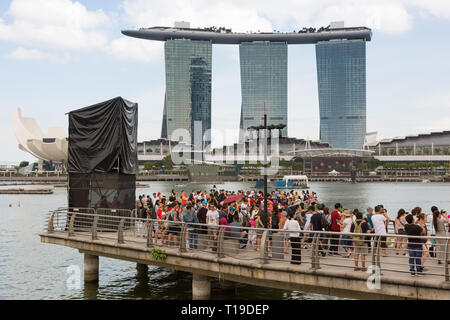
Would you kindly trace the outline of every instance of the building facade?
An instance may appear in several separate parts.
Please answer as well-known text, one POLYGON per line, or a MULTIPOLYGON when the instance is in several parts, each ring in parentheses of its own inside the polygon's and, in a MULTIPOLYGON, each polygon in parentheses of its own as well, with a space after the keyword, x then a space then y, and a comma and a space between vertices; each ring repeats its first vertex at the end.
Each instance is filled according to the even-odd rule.
POLYGON ((332 41, 320 42, 316 44, 317 73, 320 116, 320 140, 328 143, 334 148, 363 149, 366 130, 366 40, 334 40, 332 41))
MULTIPOLYGON (((194 144, 194 124, 200 122, 201 124, 201 138, 211 127, 211 67, 212 45, 210 41, 197 41, 186 39, 175 39, 165 41, 166 92, 163 116, 162 134, 162 138, 174 139, 173 132, 178 129, 185 129, 191 134, 191 143, 194 144)), ((209 145, 210 137, 206 137, 204 143, 209 145)))
MULTIPOLYGON (((240 128, 244 131, 250 127, 263 125, 264 112, 267 114, 267 125, 285 124, 287 126, 287 43, 283 42, 265 42, 245 42, 240 44, 240 61, 242 98, 240 124, 240 128)), ((283 136, 287 136, 287 127, 281 131, 283 136)), ((244 139, 241 130, 240 141, 244 139)))

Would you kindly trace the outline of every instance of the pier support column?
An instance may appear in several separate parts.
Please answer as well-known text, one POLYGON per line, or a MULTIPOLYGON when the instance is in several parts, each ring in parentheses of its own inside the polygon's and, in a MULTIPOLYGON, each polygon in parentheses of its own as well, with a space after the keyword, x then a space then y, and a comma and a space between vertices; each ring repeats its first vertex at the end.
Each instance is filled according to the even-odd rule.
POLYGON ((193 273, 192 284, 192 299, 195 300, 206 300, 210 299, 211 293, 211 285, 209 277, 208 277, 193 273))
POLYGON ((232 281, 226 280, 220 280, 219 283, 220 283, 220 287, 222 291, 231 292, 229 293, 235 292, 236 288, 236 283, 232 281))
POLYGON ((136 265, 137 273, 137 277, 140 278, 144 278, 148 277, 148 266, 147 264, 143 264, 137 263, 136 265))
POLYGON ((99 257, 94 255, 84 254, 84 281, 87 282, 96 282, 98 281, 99 271, 99 257))

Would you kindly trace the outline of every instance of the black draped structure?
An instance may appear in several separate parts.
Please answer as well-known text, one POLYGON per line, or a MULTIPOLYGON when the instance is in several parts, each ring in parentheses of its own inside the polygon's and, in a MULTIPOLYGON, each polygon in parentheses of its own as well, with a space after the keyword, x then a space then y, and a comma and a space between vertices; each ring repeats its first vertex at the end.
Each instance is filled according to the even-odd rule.
POLYGON ((137 147, 138 104, 131 102, 118 97, 107 101, 73 111, 69 113, 69 135, 68 139, 69 145, 68 167, 69 177, 69 207, 86 208, 134 209, 135 205, 136 173, 138 172, 137 147))

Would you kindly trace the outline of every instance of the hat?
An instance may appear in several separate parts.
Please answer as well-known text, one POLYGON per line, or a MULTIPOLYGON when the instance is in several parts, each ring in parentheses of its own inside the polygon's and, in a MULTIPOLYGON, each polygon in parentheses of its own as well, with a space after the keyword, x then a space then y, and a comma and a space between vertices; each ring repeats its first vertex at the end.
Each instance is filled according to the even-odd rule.
POLYGON ((229 210, 235 210, 235 209, 232 205, 231 207, 230 205, 229 210))
POLYGON ((373 208, 372 207, 368 207, 367 210, 367 211, 371 211, 372 210, 373 212, 373 208))
POLYGON ((203 199, 202 204, 208 204, 206 200, 204 200, 203 199))
POLYGON ((348 210, 344 210, 342 214, 343 215, 347 217, 350 217, 351 215, 351 214, 348 210))

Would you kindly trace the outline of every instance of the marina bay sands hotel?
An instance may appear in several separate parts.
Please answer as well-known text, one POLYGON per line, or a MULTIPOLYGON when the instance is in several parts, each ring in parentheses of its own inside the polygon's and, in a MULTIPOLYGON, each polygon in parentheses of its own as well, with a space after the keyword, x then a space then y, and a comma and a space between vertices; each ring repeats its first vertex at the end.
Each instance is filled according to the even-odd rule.
POLYGON ((372 34, 371 29, 364 27, 344 27, 343 22, 336 22, 323 29, 305 28, 297 32, 283 33, 278 32, 244 33, 234 33, 225 28, 191 28, 188 22, 176 22, 174 27, 160 27, 142 28, 138 30, 123 30, 123 34, 132 37, 165 42, 165 65, 166 89, 161 137, 170 139, 173 131, 179 128, 185 128, 192 134, 196 120, 202 122, 202 133, 211 128, 211 60, 213 44, 239 44, 242 100, 240 119, 240 129, 246 130, 251 127, 262 125, 264 113, 266 113, 268 125, 286 125, 281 134, 286 137, 288 120, 287 107, 287 64, 288 44, 315 44, 320 115, 320 140, 329 143, 333 148, 362 149, 366 132, 366 41, 370 41, 372 34))

